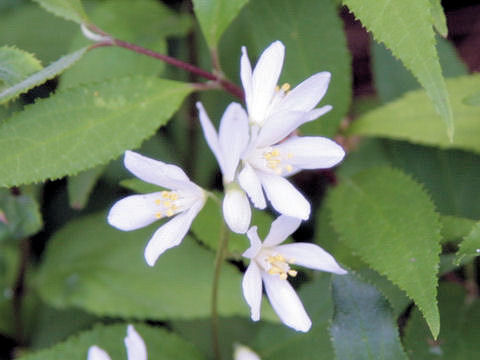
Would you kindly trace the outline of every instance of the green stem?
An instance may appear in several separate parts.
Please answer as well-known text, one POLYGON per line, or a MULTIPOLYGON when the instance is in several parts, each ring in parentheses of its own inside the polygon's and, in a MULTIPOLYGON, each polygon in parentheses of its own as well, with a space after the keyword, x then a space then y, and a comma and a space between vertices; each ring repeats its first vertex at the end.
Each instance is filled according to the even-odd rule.
POLYGON ((227 228, 223 222, 221 227, 220 234, 219 243, 216 255, 215 264, 215 269, 212 290, 211 306, 212 328, 212 341, 213 349, 215 356, 215 360, 221 360, 221 354, 219 345, 218 316, 218 292, 221 269, 224 259, 228 244, 228 237, 229 233, 227 228))

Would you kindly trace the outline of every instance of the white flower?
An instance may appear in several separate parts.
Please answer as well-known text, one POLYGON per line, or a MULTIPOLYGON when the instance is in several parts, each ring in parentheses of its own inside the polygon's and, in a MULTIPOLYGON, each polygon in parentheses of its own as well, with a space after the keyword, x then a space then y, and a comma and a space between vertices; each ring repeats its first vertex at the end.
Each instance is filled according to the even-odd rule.
POLYGON ((259 356, 252 350, 246 346, 242 345, 235 345, 234 353, 233 358, 235 360, 261 360, 259 356))
POLYGON ((251 213, 249 202, 245 193, 235 181, 237 170, 241 155, 247 147, 249 140, 249 133, 248 120, 245 112, 239 104, 235 103, 231 103, 225 111, 221 119, 218 134, 212 124, 202 104, 198 101, 197 106, 199 113, 199 118, 207 143, 215 156, 222 172, 225 195, 223 202, 223 210, 225 221, 231 230, 238 233, 245 233, 250 225, 251 213))
POLYGON ((251 259, 243 279, 242 285, 244 298, 250 307, 252 320, 256 321, 260 320, 260 311, 262 295, 262 280, 265 287, 266 293, 273 308, 282 322, 298 331, 307 332, 311 326, 311 321, 294 289, 287 280, 288 275, 294 277, 298 273, 290 267, 291 263, 313 269, 340 274, 347 274, 345 270, 340 267, 333 257, 319 246, 309 243, 296 243, 280 245, 283 241, 299 227, 301 220, 285 216, 281 216, 273 222, 269 233, 262 244, 258 236, 256 227, 252 227, 247 233, 251 245, 242 256, 251 259))
MULTIPOLYGON (((125 345, 127 349, 127 360, 147 360, 147 352, 145 344, 142 338, 136 331, 132 325, 128 325, 127 330, 127 335, 124 340, 125 345)), ((111 360, 110 356, 102 349, 95 345, 90 347, 87 356, 87 360, 111 360)))
POLYGON ((204 190, 189 180, 181 168, 145 157, 132 151, 126 151, 124 160, 125 167, 136 176, 146 182, 171 190, 172 191, 161 191, 149 194, 128 196, 114 204, 108 215, 109 224, 123 231, 129 231, 144 227, 164 217, 172 218, 155 232, 145 248, 145 258, 148 265, 153 266, 160 255, 169 248, 179 245, 188 231, 194 219, 205 204, 206 196, 204 190))
POLYGON ((284 178, 304 169, 320 169, 329 168, 339 163, 345 155, 344 150, 332 140, 321 137, 288 137, 293 131, 306 122, 313 120, 327 112, 332 108, 328 105, 318 109, 313 109, 324 95, 328 87, 330 76, 328 72, 316 73, 289 92, 287 86, 278 89, 276 85, 282 68, 284 56, 284 45, 276 40, 261 55, 253 72, 244 47, 241 62, 241 75, 251 127, 251 135, 249 147, 242 155, 243 168, 238 177, 240 185, 248 194, 255 207, 262 209, 266 207, 264 191, 275 209, 282 214, 306 220, 310 214, 310 204, 296 188, 284 178))

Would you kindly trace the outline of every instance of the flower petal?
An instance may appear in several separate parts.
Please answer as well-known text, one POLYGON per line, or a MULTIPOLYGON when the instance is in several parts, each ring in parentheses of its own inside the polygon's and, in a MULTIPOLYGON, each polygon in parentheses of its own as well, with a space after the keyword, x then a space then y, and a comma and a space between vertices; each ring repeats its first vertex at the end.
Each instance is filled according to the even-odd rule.
POLYGON ((258 321, 260 318, 261 303, 262 295, 262 281, 259 268, 253 259, 245 272, 242 282, 243 295, 246 301, 250 308, 251 312, 251 319, 254 321, 258 321))
POLYGON ((340 267, 333 256, 317 245, 309 243, 295 243, 293 244, 288 244, 277 246, 276 249, 280 253, 286 258, 294 260, 294 264, 317 270, 329 272, 342 275, 347 273, 347 271, 340 267))
MULTIPOLYGON (((218 136, 216 131, 201 102, 197 102, 196 105, 199 112, 199 118, 203 133, 207 143, 214 155, 220 167, 223 175, 225 174, 223 154, 220 145, 218 136)), ((224 115, 225 118, 227 110, 224 115)))
POLYGON ((301 301, 293 288, 287 280, 283 280, 277 275, 270 275, 264 272, 261 273, 265 286, 266 293, 273 308, 283 323, 290 327, 298 331, 307 332, 311 327, 311 321, 303 306, 301 301))
POLYGON ((323 169, 332 167, 339 163, 343 158, 345 153, 342 147, 335 142, 327 138, 319 137, 293 137, 275 147, 283 153, 286 153, 294 155, 288 160, 293 167, 305 169, 323 169))
POLYGON ((247 162, 243 169, 238 176, 239 184, 246 192, 256 208, 260 209, 264 209, 266 207, 266 203, 261 184, 256 172, 254 170, 247 162))
POLYGON ((128 325, 127 330, 127 336, 124 340, 125 345, 127 350, 127 356, 128 360, 147 360, 147 351, 145 343, 141 337, 136 331, 132 325, 128 325))
POLYGON ((177 215, 162 226, 157 230, 149 241, 145 249, 144 254, 146 261, 149 266, 153 266, 160 255, 168 249, 179 245, 185 236, 189 229, 193 220, 204 205, 204 202, 200 201, 193 205, 190 209, 177 215))
POLYGON ((247 146, 249 141, 249 135, 248 116, 239 103, 231 103, 227 108, 223 115, 220 123, 219 134, 220 150, 221 148, 224 163, 223 166, 223 172, 224 182, 231 182, 234 180, 235 174, 241 155, 247 146))
POLYGON ((191 188, 192 184, 187 176, 180 167, 173 165, 164 163, 160 161, 152 159, 131 151, 125 151, 124 164, 127 169, 137 177, 146 182, 170 189, 176 189, 191 188))
POLYGON ((326 105, 324 106, 307 112, 307 117, 308 121, 314 120, 323 115, 327 113, 333 109, 334 108, 330 105, 326 105))
POLYGON ((251 259, 255 257, 261 249, 262 248, 262 244, 257 232, 257 228, 258 227, 254 226, 248 230, 247 235, 248 238, 250 242, 250 247, 241 255, 244 257, 251 259))
POLYGON ((254 69, 252 77, 252 96, 249 103, 247 105, 250 117, 252 121, 262 124, 268 114, 269 106, 276 89, 276 87, 281 71, 283 65, 285 49, 284 45, 279 41, 275 41, 262 53, 254 69))
POLYGON ((321 72, 311 76, 298 85, 285 96, 277 109, 280 111, 310 111, 315 107, 324 96, 328 88, 331 76, 330 72, 321 72))
POLYGON ((242 234, 246 233, 250 224, 251 218, 251 211, 250 204, 246 195, 244 191, 238 188, 239 189, 228 189, 225 194, 223 202, 223 213, 225 221, 230 229, 234 232, 242 234))
POLYGON ((154 202, 161 197, 160 193, 150 193, 152 194, 135 195, 129 196, 116 202, 110 210, 107 219, 108 223, 114 227, 124 231, 129 231, 138 229, 146 226, 159 219, 155 215, 157 212, 158 207, 154 202))
POLYGON ((240 68, 240 75, 245 94, 245 100, 248 109, 248 104, 252 102, 253 95, 252 92, 252 70, 250 60, 249 61, 247 50, 245 46, 242 47, 242 52, 240 68))
POLYGON ((111 360, 110 356, 102 349, 95 345, 93 346, 91 346, 88 351, 87 360, 111 360))
POLYGON ((283 111, 267 119, 261 129, 256 141, 256 147, 260 148, 272 145, 277 143, 285 138, 301 125, 306 122, 313 120, 308 117, 309 113, 297 111, 283 111))
POLYGON ((235 348, 233 358, 235 360, 261 360, 259 356, 253 351, 249 348, 243 345, 236 345, 235 348))
POLYGON ((283 215, 281 215, 274 221, 272 223, 270 230, 263 243, 263 247, 269 247, 277 245, 281 243, 287 239, 287 237, 294 233, 297 230, 301 223, 301 219, 296 218, 283 215))
POLYGON ((267 197, 270 201, 275 210, 284 215, 306 220, 310 217, 310 204, 300 192, 287 180, 284 177, 262 173, 259 176, 267 197))

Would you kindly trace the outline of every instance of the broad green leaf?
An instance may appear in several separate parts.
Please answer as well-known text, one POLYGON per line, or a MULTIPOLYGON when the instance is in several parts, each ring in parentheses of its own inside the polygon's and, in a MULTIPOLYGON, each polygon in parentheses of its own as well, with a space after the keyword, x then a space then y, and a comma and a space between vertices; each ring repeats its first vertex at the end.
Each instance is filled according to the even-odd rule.
POLYGON ((21 240, 36 233, 41 229, 43 224, 39 206, 35 200, 29 194, 23 194, 16 196, 10 193, 9 189, 0 189, 0 241, 5 241, 11 239, 21 240))
POLYGON ((241 46, 246 45, 250 59, 254 63, 262 51, 271 43, 276 40, 281 40, 286 46, 285 60, 280 83, 287 82, 293 87, 315 73, 323 71, 328 71, 333 75, 325 98, 320 102, 320 106, 328 104, 333 105, 333 110, 319 119, 309 123, 302 127, 305 132, 311 134, 321 134, 329 136, 336 134, 340 122, 347 113, 351 98, 351 56, 347 48, 343 25, 334 2, 330 0, 321 1, 299 0, 293 2, 289 0, 255 0, 249 2, 244 8, 239 16, 225 33, 220 44, 221 63, 226 73, 233 79, 239 79, 241 46))
POLYGON ((160 126, 166 123, 192 89, 189 84, 153 78, 140 77, 135 77, 111 80, 100 83, 77 87, 59 92, 47 99, 39 101, 0 125, 0 152, 6 154, 0 160, 0 184, 5 187, 71 175, 106 162, 122 154, 125 150, 137 147, 160 126))
MULTIPOLYGON (((18 360, 51 360, 56 359, 83 360, 87 359, 87 353, 90 346, 96 345, 103 349, 110 355, 112 359, 127 359, 127 355, 124 343, 124 339, 127 334, 127 324, 106 325, 94 327, 91 331, 84 332, 79 335, 70 337, 67 341, 58 344, 49 349, 44 350, 18 357, 18 360)), ((172 333, 162 328, 156 328, 139 323, 133 325, 146 344, 149 359, 162 360, 178 359, 187 360, 204 360, 205 358, 194 346, 172 333)))
POLYGON ((457 265, 465 258, 472 258, 480 255, 480 222, 477 222, 472 229, 460 244, 455 261, 457 265))
POLYGON ((450 142, 444 131, 443 126, 435 120, 438 116, 429 102, 424 91, 411 91, 398 100, 372 111, 357 119, 348 130, 349 134, 383 137, 401 140, 407 140, 411 142, 443 148, 455 148, 480 153, 480 143, 477 138, 480 133, 480 123, 478 119, 480 115, 480 108, 469 106, 463 103, 464 98, 480 87, 480 75, 471 75, 447 80, 447 84, 451 97, 451 101, 456 123, 454 141, 450 142))
MULTIPOLYGON (((93 22, 115 37, 162 53, 167 52, 166 37, 172 35, 182 36, 186 34, 191 24, 190 17, 185 14, 179 15, 160 2, 153 0, 137 0, 133 2, 129 0, 108 0, 99 4, 90 14, 93 22)), ((106 79, 131 75, 160 75, 166 64, 156 59, 131 51, 116 47, 100 47, 88 52, 73 68, 61 77, 59 88, 63 89, 90 82, 96 82, 106 79)), ((91 43, 79 32, 72 42, 70 49, 76 49, 91 43)))
POLYGON ((98 166, 90 169, 68 178, 68 183, 67 187, 68 191, 70 208, 78 209, 83 209, 87 205, 88 199, 97 181, 102 174, 105 168, 104 166, 98 166))
POLYGON ((10 87, 8 87, 0 92, 0 104, 2 104, 22 93, 26 92, 36 86, 41 84, 50 79, 51 79, 60 74, 80 59, 86 52, 89 48, 85 47, 62 57, 48 66, 28 77, 10 87))
POLYGON ((480 106, 480 91, 477 91, 465 97, 462 102, 466 105, 473 106, 480 106))
POLYGON ((475 224, 474 220, 452 216, 445 215, 440 217, 440 220, 442 224, 441 235, 442 233, 442 242, 457 242, 461 239, 468 235, 472 230, 475 224))
POLYGON ((439 289, 439 304, 442 321, 442 329, 438 339, 435 341, 422 321, 419 312, 414 309, 406 326, 404 343, 405 348, 411 359, 420 360, 453 360, 476 359, 480 351, 480 343, 478 340, 480 336, 480 329, 478 325, 480 321, 480 304, 478 298, 469 303, 465 297, 465 292, 463 288, 458 285, 451 283, 443 283, 439 289))
POLYGON ((428 96, 433 103, 436 111, 442 117, 447 129, 446 138, 452 140, 455 127, 449 97, 435 47, 435 36, 432 25, 432 18, 430 0, 405 0, 401 1, 377 0, 342 0, 374 37, 377 41, 385 44, 392 52, 395 57, 399 58, 418 80, 425 89, 428 96))
POLYGON ((441 2, 441 0, 429 0, 431 8, 431 14, 433 18, 433 24, 435 28, 440 35, 445 38, 448 36, 448 31, 446 19, 441 2))
MULTIPOLYGON (((143 229, 130 232, 123 232, 108 225, 106 221, 106 214, 101 213, 82 218, 72 222, 55 234, 49 242, 45 257, 35 282, 35 288, 46 303, 59 308, 78 307, 97 315, 130 318, 158 320, 204 318, 210 316, 210 300, 214 269, 214 254, 195 243, 187 236, 179 246, 169 250, 161 256, 154 267, 150 268, 144 260, 144 247, 159 224, 143 229)), ((241 275, 235 267, 229 264, 223 264, 219 292, 219 314, 223 316, 248 315, 248 307, 241 295, 241 275)))
POLYGON ((80 24, 88 22, 87 16, 83 8, 82 4, 80 0, 33 0, 42 6, 46 10, 54 14, 67 20, 71 20, 80 24))
POLYGON ((21 81, 29 75, 42 69, 42 66, 39 60, 32 54, 14 47, 6 46, 2 46, 0 49, 0 90, 3 90, 5 87, 10 86, 21 81))
POLYGON ((407 358, 401 344, 395 320, 392 315, 392 311, 387 301, 374 286, 361 281, 354 275, 350 274, 345 276, 333 275, 332 280, 332 288, 334 308, 334 313, 330 331, 337 359, 353 359, 357 360, 370 359, 401 359, 406 360, 407 358))
POLYGON ((329 193, 327 205, 330 209, 332 223, 341 240, 375 270, 386 277, 404 291, 420 308, 435 337, 438 335, 440 324, 436 301, 437 274, 438 270, 440 247, 440 223, 432 202, 421 186, 399 170, 395 170, 387 167, 369 168, 351 178, 346 178, 329 193))
POLYGON ((216 50, 218 42, 223 33, 240 11, 244 5, 249 1, 247 0, 193 0, 194 12, 198 19, 203 33, 210 48, 216 50))

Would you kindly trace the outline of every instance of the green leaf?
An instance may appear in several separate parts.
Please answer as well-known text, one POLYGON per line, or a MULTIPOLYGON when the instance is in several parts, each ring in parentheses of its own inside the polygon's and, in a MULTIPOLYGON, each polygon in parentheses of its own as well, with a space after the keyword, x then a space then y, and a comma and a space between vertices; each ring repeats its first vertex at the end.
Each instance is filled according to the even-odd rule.
POLYGON ((89 21, 80 0, 33 0, 42 6, 46 10, 54 14, 67 20, 71 20, 79 24, 81 24, 89 21))
POLYGON ((208 44, 211 49, 217 49, 218 42, 223 33, 233 20, 238 14, 242 8, 249 0, 193 0, 194 12, 198 19, 200 26, 208 44))
POLYGON ((293 2, 289 0, 255 0, 249 2, 232 25, 226 32, 220 44, 221 63, 225 71, 233 79, 239 79, 240 45, 246 45, 252 63, 269 44, 276 40, 281 40, 286 46, 285 62, 282 72, 281 81, 290 83, 293 87, 315 73, 323 71, 328 71, 333 75, 325 98, 321 101, 320 105, 330 104, 334 109, 319 119, 309 123, 301 128, 307 133, 333 136, 337 131, 340 123, 348 111, 351 98, 351 56, 348 50, 342 22, 338 14, 337 8, 331 0, 321 1, 299 0, 293 2))
POLYGON ((441 235, 442 233, 442 242, 458 242, 462 238, 468 235, 472 229, 475 224, 474 220, 452 216, 444 215, 439 218, 442 224, 441 235))
MULTIPOLYGON (((57 308, 78 307, 97 315, 130 318, 159 320, 200 318, 210 316, 210 300, 214 269, 214 254, 195 243, 187 236, 179 246, 164 253, 152 269, 147 265, 143 255, 145 246, 155 230, 154 226, 130 232, 122 232, 108 225, 106 221, 106 215, 102 213, 88 216, 72 222, 55 234, 49 242, 45 257, 35 282, 35 287, 45 302, 57 308)), ((223 264, 219 292, 219 314, 224 316, 247 315, 248 308, 241 295, 241 275, 235 267, 229 264, 223 264)))
MULTIPOLYGON (((77 336, 72 336, 66 341, 56 345, 49 349, 44 350, 18 357, 19 360, 50 360, 55 359, 86 360, 89 347, 95 345, 105 350, 110 355, 112 359, 126 359, 127 355, 123 340, 126 336, 127 328, 127 324, 117 324, 106 326, 96 326, 91 331, 84 332, 77 336)), ((143 339, 146 345, 149 359, 168 360, 172 359, 197 360, 204 360, 205 358, 194 346, 172 333, 161 328, 156 328, 142 324, 134 324, 135 329, 143 339)))
POLYGON ((442 320, 442 330, 437 341, 434 340, 429 333, 418 312, 414 310, 406 326, 404 343, 407 351, 411 359, 420 360, 434 360, 441 359, 456 360, 473 359, 477 358, 480 351, 480 342, 478 341, 480 334, 478 325, 480 321, 480 304, 478 298, 470 302, 466 302, 464 289, 458 285, 451 283, 444 283, 440 286, 439 293, 439 300, 440 312, 442 320))
POLYGON ((333 274, 332 279, 334 309, 334 314, 330 331, 337 359, 353 359, 357 360, 370 359, 407 359, 406 355, 400 342, 398 331, 390 306, 386 300, 374 286, 362 282, 352 274, 341 276, 333 274))
POLYGON ((418 80, 425 89, 428 96, 432 101, 436 111, 441 117, 446 125, 448 138, 452 141, 454 132, 454 123, 447 90, 443 77, 435 46, 435 36, 432 26, 431 6, 429 0, 380 1, 376 0, 342 0, 374 37, 377 41, 385 44, 392 52, 395 57, 399 58, 418 80))
POLYGON ((472 258, 480 255, 480 222, 477 222, 468 234, 460 244, 459 249, 456 255, 455 263, 458 265, 465 257, 472 258))
POLYGON ((0 152, 6 154, 0 160, 0 185, 9 186, 39 181, 71 175, 106 162, 122 154, 125 150, 137 147, 160 126, 166 123, 192 89, 189 84, 153 78, 134 77, 112 80, 65 90, 25 108, 23 112, 17 114, 0 126, 0 152))
POLYGON ((429 0, 431 8, 431 14, 433 18, 433 24, 435 28, 440 35, 445 38, 448 36, 448 31, 446 19, 441 2, 441 0, 429 0))
POLYGON ((98 166, 93 168, 75 175, 68 178, 68 183, 67 187, 69 199, 69 206, 77 210, 82 209, 86 206, 89 197, 97 181, 102 174, 106 166, 98 166))
POLYGON ((434 335, 438 335, 440 323, 436 301, 437 274, 438 270, 440 247, 440 223, 432 202, 420 185, 400 171, 385 167, 369 169, 343 181, 329 193, 327 206, 330 208, 332 224, 340 236, 340 240, 344 242, 370 266, 405 291, 421 310, 434 335))
POLYGON ((22 93, 26 92, 36 86, 41 84, 50 79, 51 79, 60 74, 80 59, 89 48, 85 47, 75 52, 64 56, 38 72, 17 83, 12 86, 5 89, 0 92, 0 104, 2 104, 22 93))
POLYGON ((480 133, 480 123, 478 119, 480 115, 480 108, 468 106, 462 102, 465 97, 480 86, 480 75, 471 75, 447 80, 447 85, 450 93, 456 124, 455 140, 451 143, 444 132, 442 126, 434 120, 438 117, 423 91, 413 91, 408 93, 400 99, 372 111, 357 119, 349 129, 348 134, 384 137, 444 148, 456 148, 480 153, 480 143, 477 138, 480 133))
POLYGON ((480 91, 477 91, 465 97, 462 101, 465 105, 474 106, 480 106, 480 91))
POLYGON ((16 196, 11 194, 8 189, 0 189, 0 241, 12 239, 20 240, 36 233, 41 229, 43 224, 40 212, 39 206, 35 200, 28 194, 23 194, 16 196))
POLYGON ((32 54, 14 47, 6 46, 2 46, 0 49, 0 91, 6 86, 10 86, 21 81, 29 75, 42 69, 42 66, 39 60, 32 54))

